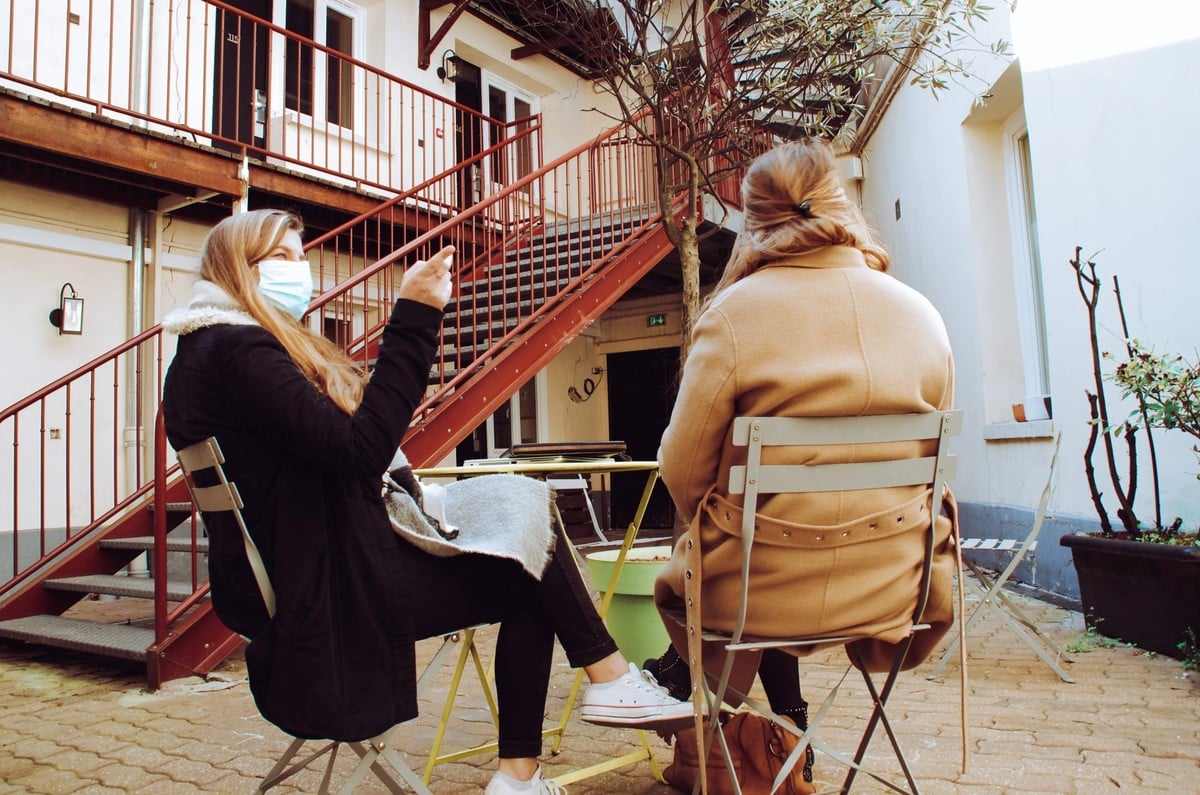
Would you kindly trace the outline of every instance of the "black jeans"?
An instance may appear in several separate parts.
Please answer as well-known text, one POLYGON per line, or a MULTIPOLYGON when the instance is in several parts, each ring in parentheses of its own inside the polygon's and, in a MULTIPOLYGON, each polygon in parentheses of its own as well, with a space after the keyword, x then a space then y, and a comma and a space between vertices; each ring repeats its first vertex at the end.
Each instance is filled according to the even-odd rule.
POLYGON ((414 629, 418 638, 434 637, 480 623, 500 623, 494 662, 499 713, 499 756, 503 758, 539 757, 542 750, 542 733, 555 636, 559 639, 573 668, 593 664, 618 650, 615 643, 598 615, 569 542, 559 534, 550 565, 540 581, 533 579, 514 561, 478 554, 439 558, 406 544, 414 629))

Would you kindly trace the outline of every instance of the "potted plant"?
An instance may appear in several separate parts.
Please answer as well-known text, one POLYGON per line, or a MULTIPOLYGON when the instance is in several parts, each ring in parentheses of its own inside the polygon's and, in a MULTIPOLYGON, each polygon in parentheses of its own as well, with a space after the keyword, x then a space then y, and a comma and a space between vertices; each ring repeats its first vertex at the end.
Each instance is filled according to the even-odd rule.
POLYGON ((1128 335, 1118 279, 1112 279, 1126 345, 1124 358, 1101 352, 1096 328, 1101 283, 1093 262, 1082 260, 1079 246, 1071 263, 1088 312, 1095 392, 1088 391, 1091 433, 1084 455, 1086 477, 1101 526, 1100 532, 1063 535, 1059 542, 1070 549, 1079 581, 1082 608, 1089 629, 1151 651, 1184 658, 1194 653, 1195 636, 1200 629, 1200 541, 1195 531, 1184 532, 1180 517, 1164 523, 1160 500, 1158 462, 1153 433, 1157 430, 1181 432, 1200 440, 1200 365, 1175 354, 1159 354, 1128 335), (1102 448, 1104 469, 1116 495, 1119 529, 1109 520, 1093 457, 1102 448), (1139 519, 1134 504, 1140 475, 1149 475, 1154 516, 1152 522, 1139 519), (1120 420, 1111 417, 1105 387, 1107 383, 1119 387, 1121 399, 1133 400, 1133 410, 1120 420), (1139 461, 1139 436, 1145 435, 1146 462, 1139 461), (1124 464, 1118 468, 1118 445, 1124 446, 1124 464), (1104 372, 1103 361, 1113 362, 1110 372, 1104 372))

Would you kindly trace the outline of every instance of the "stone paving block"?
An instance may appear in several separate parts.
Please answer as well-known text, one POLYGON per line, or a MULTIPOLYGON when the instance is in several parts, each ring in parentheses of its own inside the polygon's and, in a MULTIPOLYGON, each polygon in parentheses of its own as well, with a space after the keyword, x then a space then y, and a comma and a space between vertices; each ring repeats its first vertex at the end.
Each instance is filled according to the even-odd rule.
POLYGON ((13 756, 5 752, 0 754, 0 782, 9 782, 29 774, 37 767, 37 763, 32 759, 13 756))
POLYGON ((71 793, 85 786, 95 783, 94 779, 82 778, 74 773, 57 769, 52 765, 43 765, 28 775, 14 779, 11 783, 30 793, 71 793))
POLYGON ((25 712, 10 713, 9 704, 5 704, 5 716, 0 721, 0 728, 5 731, 23 734, 33 734, 46 723, 36 709, 31 709, 25 712))
POLYGON ((113 788, 98 784, 86 786, 85 787, 71 794, 74 795, 128 795, 128 791, 117 788, 113 788))
POLYGON ((205 789, 186 782, 178 782, 167 778, 148 785, 141 790, 138 795, 212 795, 212 793, 205 789))
POLYGON ((16 757, 21 757, 31 759, 46 759, 58 753, 61 749, 57 742, 48 738, 24 737, 6 745, 6 751, 16 757))
POLYGON ((227 772, 223 769, 206 762, 198 761, 183 757, 173 757, 155 771, 162 772, 174 781, 190 783, 205 788, 214 781, 226 776, 227 772))
POLYGON ((112 764, 111 760, 103 758, 93 753, 83 752, 72 749, 67 749, 51 756, 47 760, 60 770, 77 774, 82 777, 91 778, 98 768, 112 764))
POLYGON ((140 734, 140 730, 137 725, 114 718, 90 726, 90 732, 119 740, 132 740, 140 734))
MULTIPOLYGON (((1187 790, 1180 787, 1180 781, 1172 769, 1160 770, 1148 765, 1139 765, 1133 776, 1136 780, 1136 786, 1142 791, 1182 792, 1187 790)), ((1198 763, 1191 780, 1192 792, 1200 788, 1200 763, 1198 763)))
POLYGON ((142 747, 158 749, 166 753, 173 752, 190 742, 189 738, 179 736, 166 732, 150 730, 143 727, 136 739, 136 743, 142 747))
POLYGON ((114 763, 98 770, 95 774, 101 786, 122 790, 129 793, 140 792, 156 782, 164 780, 165 776, 158 772, 150 772, 140 767, 121 763, 114 763))
POLYGON ((173 751, 172 753, 195 762, 200 762, 220 768, 224 766, 238 754, 224 746, 194 741, 181 746, 173 751))
POLYGON ((158 749, 134 745, 127 748, 122 749, 113 755, 113 758, 127 765, 138 767, 148 771, 157 770, 170 761, 170 757, 158 749))
POLYGON ((186 742, 197 739, 199 733, 196 726, 188 720, 174 716, 151 715, 142 725, 145 730, 180 738, 186 742))
POLYGON ((105 736, 89 732, 77 732, 68 737, 59 738, 63 745, 79 751, 89 752, 109 758, 120 749, 127 747, 131 744, 105 736))

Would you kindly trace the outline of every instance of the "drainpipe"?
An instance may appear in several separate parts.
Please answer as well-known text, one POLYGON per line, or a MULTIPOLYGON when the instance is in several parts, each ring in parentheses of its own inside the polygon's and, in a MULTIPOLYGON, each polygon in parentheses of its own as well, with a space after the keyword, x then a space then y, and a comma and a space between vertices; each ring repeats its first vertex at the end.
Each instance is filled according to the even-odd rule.
MULTIPOLYGON (((129 212, 129 238, 132 250, 129 275, 129 325, 127 329, 128 339, 144 331, 145 275, 146 213, 132 207, 129 212)), ((124 437, 126 482, 134 485, 140 461, 142 472, 149 472, 152 465, 143 453, 153 448, 146 435, 154 425, 140 414, 137 390, 127 388, 125 399, 124 437)), ((139 347, 126 362, 126 383, 135 385, 138 369, 145 376, 154 366, 139 347)), ((142 553, 127 566, 127 574, 132 577, 146 577, 150 574, 146 556, 142 553)), ((144 403, 151 391, 149 385, 143 385, 141 395, 144 403)), ((151 408, 142 407, 142 413, 151 412, 151 408)))
MULTIPOLYGON (((149 68, 148 56, 149 28, 149 16, 146 11, 145 0, 135 0, 132 9, 131 29, 134 31, 130 55, 133 72, 132 76, 131 97, 132 109, 136 112, 144 114, 148 107, 147 93, 149 68)), ((148 126, 146 121, 139 119, 134 122, 138 126, 148 126)))

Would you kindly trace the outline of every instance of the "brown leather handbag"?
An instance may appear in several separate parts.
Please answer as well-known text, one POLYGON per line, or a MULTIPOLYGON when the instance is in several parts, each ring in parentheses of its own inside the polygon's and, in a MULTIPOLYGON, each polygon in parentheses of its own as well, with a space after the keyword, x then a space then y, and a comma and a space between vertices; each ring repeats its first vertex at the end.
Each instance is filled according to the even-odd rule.
MULTIPOLYGON (((767 795, 784 762, 798 743, 796 736, 779 728, 762 716, 745 710, 733 714, 722 726, 734 765, 734 772, 744 795, 767 795)), ((675 733, 674 758, 664 772, 665 781, 675 788, 692 793, 699 770, 695 728, 689 727, 675 733)), ((706 763, 708 792, 713 795, 733 795, 734 789, 730 781, 724 756, 715 741, 706 763)), ((805 759, 801 758, 777 792, 783 795, 809 795, 815 792, 815 786, 804 778, 805 759)))

